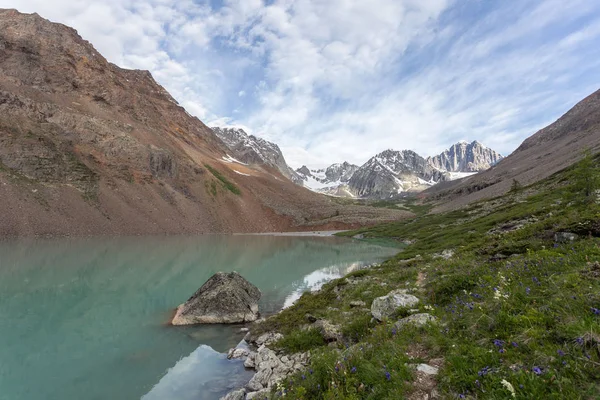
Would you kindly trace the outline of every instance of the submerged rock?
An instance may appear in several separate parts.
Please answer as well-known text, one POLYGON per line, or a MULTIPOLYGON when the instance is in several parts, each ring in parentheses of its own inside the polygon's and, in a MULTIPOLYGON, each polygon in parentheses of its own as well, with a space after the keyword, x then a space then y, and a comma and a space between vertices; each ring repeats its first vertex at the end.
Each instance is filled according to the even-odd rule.
POLYGON ((419 303, 419 299, 413 295, 407 294, 406 290, 399 289, 391 292, 384 296, 374 299, 371 308, 371 312, 374 318, 380 321, 390 317, 401 307, 413 307, 419 303))
POLYGON ((178 307, 176 314, 172 321, 172 325, 186 325, 204 323, 236 323, 254 321, 258 318, 258 301, 261 296, 261 291, 236 272, 227 273, 219 272, 214 275, 195 293, 183 304, 178 307))

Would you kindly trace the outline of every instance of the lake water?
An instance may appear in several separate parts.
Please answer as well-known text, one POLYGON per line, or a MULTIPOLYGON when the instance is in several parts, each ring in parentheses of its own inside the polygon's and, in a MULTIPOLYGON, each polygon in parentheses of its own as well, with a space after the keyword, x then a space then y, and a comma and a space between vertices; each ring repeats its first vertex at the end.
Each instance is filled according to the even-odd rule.
POLYGON ((303 291, 318 288, 323 282, 395 254, 399 249, 360 241, 330 237, 223 236, 153 237, 147 238, 22 240, 0 242, 0 400, 136 399, 153 400, 163 399, 194 400, 217 399, 230 388, 244 385, 252 377, 240 361, 228 361, 223 353, 242 340, 241 325, 175 327, 166 325, 174 308, 183 302, 217 271, 236 271, 261 289, 263 294, 259 306, 262 314, 271 314, 292 303, 303 291))

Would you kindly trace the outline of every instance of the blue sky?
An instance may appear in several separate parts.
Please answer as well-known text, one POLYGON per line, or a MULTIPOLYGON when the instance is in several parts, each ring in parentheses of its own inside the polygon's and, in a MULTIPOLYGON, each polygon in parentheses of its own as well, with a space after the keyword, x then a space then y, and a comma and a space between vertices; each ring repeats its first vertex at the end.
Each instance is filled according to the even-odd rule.
POLYGON ((209 125, 243 126, 252 133, 278 143, 291 166, 322 166, 346 160, 361 165, 372 155, 388 148, 413 149, 424 156, 433 155, 460 140, 477 140, 507 155, 527 137, 559 117, 577 102, 600 88, 600 2, 588 0, 285 0, 205 1, 177 0, 0 0, 0 7, 38 13, 46 18, 73 26, 107 58, 122 67, 148 69, 186 109, 209 125))

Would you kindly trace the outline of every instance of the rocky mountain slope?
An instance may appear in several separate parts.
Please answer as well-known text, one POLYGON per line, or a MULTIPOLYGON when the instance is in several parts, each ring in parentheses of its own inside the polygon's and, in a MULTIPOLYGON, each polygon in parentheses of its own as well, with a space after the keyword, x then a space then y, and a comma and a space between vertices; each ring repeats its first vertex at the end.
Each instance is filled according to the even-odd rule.
POLYGON ((485 171, 498 162, 503 158, 500 154, 476 141, 469 143, 465 141, 461 141, 442 153, 434 157, 427 158, 429 164, 440 170, 451 172, 460 172, 464 173, 485 171))
POLYGON ((234 128, 212 127, 213 132, 221 139, 229 149, 235 159, 247 164, 254 165, 264 165, 276 168, 280 172, 286 177, 296 183, 300 182, 301 178, 287 163, 278 145, 253 135, 249 135, 242 129, 234 128))
POLYGON ((348 190, 347 184, 359 167, 353 164, 346 162, 337 164, 333 164, 325 169, 315 169, 311 170, 307 167, 303 166, 295 171, 301 177, 301 184, 313 190, 323 193, 344 197, 355 197, 348 190))
POLYGON ((527 139, 511 154, 486 171, 465 179, 443 184, 427 190, 424 194, 440 203, 436 209, 440 211, 459 208, 472 202, 501 195, 509 191, 514 179, 522 185, 528 185, 545 178, 567 167, 582 158, 584 150, 588 149, 595 153, 600 151, 600 89, 584 99, 551 125, 539 131, 527 139))
POLYGON ((357 170, 349 181, 349 189, 359 197, 374 198, 389 198, 406 191, 420 191, 440 181, 448 179, 443 172, 433 167, 422 157, 410 150, 397 151, 387 150, 373 157, 357 170))
POLYGON ((445 182, 471 175, 489 168, 503 158, 500 154, 476 141, 471 143, 459 142, 438 156, 425 158, 410 150, 399 151, 387 150, 373 157, 360 167, 345 162, 341 164, 334 164, 326 169, 311 170, 305 166, 295 171, 300 175, 305 186, 322 193, 345 197, 355 197, 385 199, 392 198, 406 192, 420 192, 440 182, 445 182))
POLYGON ((362 207, 347 207, 295 185, 274 168, 267 166, 256 167, 226 159, 231 151, 213 131, 187 112, 145 71, 123 69, 109 62, 71 28, 50 22, 35 14, 22 14, 14 10, 0 10, 0 205, 0 235, 77 235, 230 232, 257 232, 339 227, 402 217, 401 213, 362 207))

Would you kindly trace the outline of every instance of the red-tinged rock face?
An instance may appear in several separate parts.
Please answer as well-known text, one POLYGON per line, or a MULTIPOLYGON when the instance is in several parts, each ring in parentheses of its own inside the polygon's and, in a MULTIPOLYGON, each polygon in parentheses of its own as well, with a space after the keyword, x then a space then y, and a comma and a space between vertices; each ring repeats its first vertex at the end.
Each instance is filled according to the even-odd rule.
POLYGON ((71 28, 50 22, 35 14, 27 15, 11 10, 0 10, 0 205, 0 237, 10 235, 70 235, 247 232, 295 230, 337 229, 401 218, 409 214, 400 211, 340 205, 293 184, 275 169, 265 165, 241 165, 225 162, 226 145, 198 119, 188 114, 147 71, 126 70, 110 63, 71 28))

